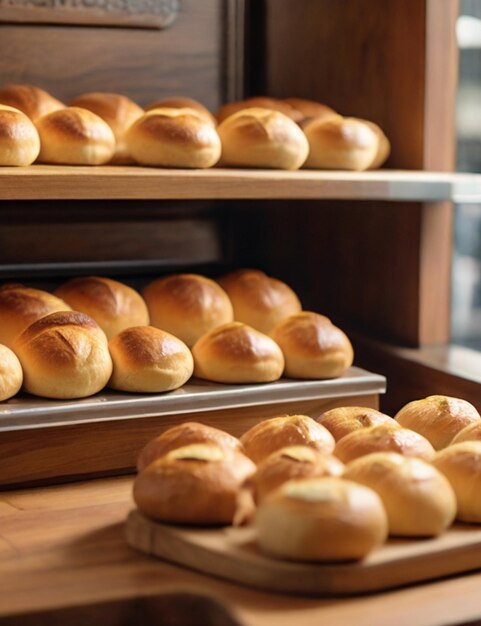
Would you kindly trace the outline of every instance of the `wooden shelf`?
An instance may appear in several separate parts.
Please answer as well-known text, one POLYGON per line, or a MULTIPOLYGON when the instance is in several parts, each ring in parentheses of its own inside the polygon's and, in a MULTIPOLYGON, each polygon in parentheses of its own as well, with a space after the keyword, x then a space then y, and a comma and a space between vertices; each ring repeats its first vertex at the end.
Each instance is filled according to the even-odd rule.
POLYGON ((97 167, 47 166, 36 165, 26 168, 0 168, 0 200, 133 199, 181 200, 274 199, 322 199, 367 200, 481 202, 481 175, 411 171, 382 170, 369 172, 305 171, 287 172, 283 171, 219 169, 203 170, 171 170, 150 168, 102 166, 97 167))

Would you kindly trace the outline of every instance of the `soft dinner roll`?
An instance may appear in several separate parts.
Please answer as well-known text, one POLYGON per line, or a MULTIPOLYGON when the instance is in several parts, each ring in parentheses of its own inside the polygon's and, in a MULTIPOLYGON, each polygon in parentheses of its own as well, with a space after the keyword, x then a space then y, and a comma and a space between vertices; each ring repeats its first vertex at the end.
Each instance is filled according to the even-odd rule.
POLYGON ((236 450, 229 450, 210 443, 198 443, 175 449, 150 464, 138 474, 134 483, 133 496, 140 511, 149 517, 157 520, 173 523, 206 525, 213 524, 230 524, 234 517, 237 495, 242 484, 256 470, 252 461, 236 450))
POLYGON ((281 348, 285 358, 286 364, 284 375, 290 378, 315 379, 339 377, 352 365, 354 355, 352 346, 348 338, 342 330, 332 324, 328 318, 313 312, 303 311, 288 317, 280 322, 271 330, 270 335, 281 348))
POLYGON ((417 458, 408 458, 393 452, 380 452, 367 455, 353 461, 346 466, 344 475, 346 479, 360 483, 372 489, 380 496, 387 514, 390 534, 401 536, 437 536, 446 530, 453 522, 456 514, 456 500, 455 495, 447 479, 431 465, 417 458))
POLYGON ((304 131, 309 143, 309 155, 304 165, 305 168, 318 169, 333 169, 362 171, 371 167, 379 157, 379 140, 378 133, 373 130, 370 125, 361 120, 354 118, 333 117, 329 118, 315 119, 304 127, 304 131))
POLYGON ((377 153, 373 161, 369 167, 369 169, 376 169, 380 167, 386 161, 389 156, 391 149, 390 141, 382 130, 378 125, 373 122, 365 120, 361 120, 365 123, 375 132, 378 137, 379 142, 378 149, 377 153))
POLYGON ((395 424, 385 423, 353 431, 337 442, 334 453, 342 462, 347 463, 359 457, 375 452, 396 452, 408 457, 418 457, 428 461, 433 459, 435 452, 429 441, 419 434, 406 428, 400 428, 395 424))
POLYGON ((322 426, 306 415, 291 415, 272 418, 260 422, 244 433, 240 439, 247 455, 257 464, 262 461, 276 451, 286 447, 304 445, 312 448, 324 454, 331 454, 335 446, 335 442, 331 434, 322 426))
POLYGON ((0 92, 0 103, 20 110, 30 118, 34 122, 39 118, 47 114, 60 109, 65 108, 64 104, 40 88, 25 84, 7 84, 0 92))
POLYGON ((457 519, 466 522, 481 523, 481 441, 465 441, 450 446, 436 453, 435 459, 432 461, 433 465, 445 475, 455 492, 457 503, 457 519))
POLYGON ((312 100, 293 97, 291 98, 285 98, 283 102, 291 106, 303 116, 302 122, 308 119, 317 118, 315 119, 332 117, 338 115, 332 108, 324 104, 312 100))
POLYGON ((214 126, 218 125, 216 119, 208 109, 197 100, 187 97, 174 96, 154 101, 145 107, 145 111, 149 111, 153 109, 164 108, 186 108, 195 110, 204 120, 214 126))
POLYGON ((216 328, 203 335, 192 347, 192 351, 194 358, 194 376, 207 380, 224 383, 259 383, 275 381, 281 377, 284 367, 284 358, 278 345, 269 337, 250 327, 239 322, 232 322, 216 328))
POLYGON ((235 113, 220 123, 217 130, 222 143, 222 152, 221 165, 239 167, 267 168, 291 170, 299 169, 306 159, 309 149, 308 143, 304 134, 297 124, 285 115, 277 111, 259 108, 249 108, 235 113))
POLYGON ((108 163, 112 158, 115 151, 115 138, 110 126, 98 116, 90 111, 77 107, 68 107, 51 113, 37 120, 36 124, 41 140, 41 148, 38 161, 46 163, 73 165, 98 165, 108 163))
POLYGON ((23 379, 23 373, 21 365, 15 353, 5 345, 0 344, 0 402, 7 400, 17 394, 21 387, 23 379))
POLYGON ((247 269, 242 269, 228 274, 217 280, 229 297, 233 307, 235 320, 249 325, 266 334, 280 321, 291 314, 301 311, 301 304, 297 296, 291 288, 282 281, 269 277, 263 271, 247 269))
POLYGON ((335 439, 337 441, 351 432, 367 427, 384 423, 391 424, 396 426, 398 424, 392 418, 376 410, 371 408, 352 406, 333 408, 321 415, 315 420, 329 430, 335 439))
POLYGON ((31 324, 41 318, 53 312, 70 310, 69 305, 59 298, 45 291, 16 284, 12 285, 6 284, 0 288, 0 343, 12 347, 13 341, 19 334, 31 324))
POLYGON ((235 437, 219 429, 195 422, 184 422, 165 431, 147 443, 140 453, 137 464, 137 468, 139 472, 156 459, 166 455, 171 450, 193 444, 202 443, 211 443, 223 448, 232 449, 243 453, 243 447, 239 440, 235 437))
POLYGON ((0 104, 0 166, 27 166, 34 162, 38 155, 40 150, 40 140, 36 129, 32 121, 21 111, 12 107, 0 104))
POLYGON ((253 97, 243 100, 225 104, 219 110, 217 114, 217 119, 219 123, 236 113, 247 109, 258 108, 279 112, 293 120, 295 122, 299 122, 305 117, 304 113, 293 106, 285 100, 261 96, 257 97, 253 97))
POLYGON ((217 327, 233 320, 233 312, 232 305, 226 293, 216 282, 206 277, 195 274, 175 274, 155 280, 144 289, 143 295, 147 305, 152 325, 172 333, 183 341, 190 347, 204 334, 217 327))
POLYGON ((99 325, 105 333, 109 339, 128 327, 148 325, 149 321, 147 306, 141 295, 130 287, 122 283, 108 278, 93 276, 74 278, 62 285, 55 291, 56 295, 61 298, 73 309, 90 315, 99 325))
POLYGON ((113 389, 130 392, 163 392, 176 389, 184 384, 192 376, 193 368, 193 359, 189 348, 179 339, 171 334, 151 326, 129 327, 109 340, 109 349, 113 363, 113 370, 109 385, 113 389))
POLYGON ((112 163, 121 164, 131 163, 133 161, 128 151, 125 140, 125 134, 129 127, 140 117, 144 114, 143 109, 127 97, 116 93, 90 92, 79 96, 69 103, 71 107, 78 107, 89 110, 104 120, 110 127, 114 134, 116 143, 115 152, 112 159, 112 163))
POLYGON ((187 108, 165 108, 151 109, 135 122, 127 132, 126 139, 129 152, 138 163, 151 166, 186 168, 209 168, 217 163, 221 155, 221 142, 216 130, 210 122, 206 121, 202 114, 193 109, 187 108))
POLYGON ((379 496, 369 488, 340 478, 330 478, 326 477, 289 481, 271 493, 261 502, 256 515, 256 527, 259 547, 264 552, 275 557, 297 560, 318 561, 348 561, 361 559, 386 540, 388 527, 386 514, 379 496))
POLYGON ((440 395, 433 395, 420 400, 413 401, 404 406, 394 417, 401 426, 412 429, 421 434, 430 441, 434 448, 438 450, 448 446, 456 434, 471 423, 481 420, 480 415, 473 405, 464 400, 440 395))
POLYGON ((481 441, 481 420, 475 421, 458 432, 451 442, 450 445, 456 444, 465 441, 481 441))
POLYGON ((109 354, 106 336, 93 319, 84 314, 72 311, 62 311, 47 315, 32 324, 15 340, 13 348, 21 363, 24 374, 24 389, 32 394, 50 398, 67 399, 82 398, 93 394, 104 388, 108 381, 112 372, 112 362, 109 354))

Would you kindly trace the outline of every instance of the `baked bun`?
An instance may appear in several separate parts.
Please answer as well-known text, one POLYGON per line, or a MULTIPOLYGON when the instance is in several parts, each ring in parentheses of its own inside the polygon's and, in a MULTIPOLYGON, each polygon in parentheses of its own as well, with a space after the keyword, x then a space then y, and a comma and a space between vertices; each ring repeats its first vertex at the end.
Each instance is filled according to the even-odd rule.
POLYGON ((235 113, 220 123, 217 130, 222 143, 222 152, 221 165, 239 167, 267 168, 291 170, 299 169, 306 159, 309 149, 308 143, 304 134, 297 124, 281 112, 260 108, 249 108, 235 113))
POLYGON ((0 166, 27 166, 34 162, 40 151, 40 140, 36 129, 32 121, 21 111, 12 107, 0 104, 0 166))
POLYGON ((466 441, 481 441, 481 420, 478 420, 465 427, 460 431, 457 434, 453 439, 450 444, 451 445, 466 441))
POLYGON ((242 269, 228 274, 219 279, 218 282, 228 295, 232 304, 235 320, 249 325, 266 334, 279 322, 287 316, 301 311, 301 304, 297 296, 289 286, 280 280, 270 277, 258 270, 242 269))
POLYGON ((433 395, 420 400, 413 401, 404 406, 395 416, 396 421, 402 426, 416 431, 428 439, 437 451, 449 445, 457 433, 470 424, 481 420, 480 415, 473 405, 464 400, 440 395, 433 395))
POLYGON ((193 371, 193 359, 189 348, 179 339, 171 334, 151 326, 129 327, 109 340, 109 349, 113 363, 113 371, 109 383, 109 387, 122 391, 147 393, 151 392, 156 393, 177 389, 190 379, 193 371))
POLYGON ((110 126, 98 116, 90 111, 77 107, 68 107, 51 113, 42 117, 35 122, 41 139, 41 148, 38 162, 71 165, 98 165, 108 163, 112 158, 115 151, 115 138, 110 126))
POLYGON ((93 276, 74 278, 62 285, 54 293, 63 300, 73 309, 91 316, 99 325, 105 333, 109 339, 128 327, 149 325, 149 317, 146 303, 138 292, 123 283, 108 278, 93 276))
POLYGON ((137 468, 139 472, 155 460, 164 456, 172 450, 192 444, 203 443, 215 444, 219 447, 243 452, 243 447, 239 440, 235 437, 219 429, 195 422, 184 422, 165 431, 158 436, 148 442, 144 448, 140 452, 137 463, 137 468))
POLYGON ((49 314, 58 311, 70 311, 69 305, 59 298, 45 291, 16 284, 0 286, 0 343, 12 347, 14 339, 31 324, 49 314))
POLYGON ((283 103, 287 104, 292 107, 302 115, 302 121, 315 118, 317 119, 324 118, 324 119, 338 115, 332 108, 324 104, 312 100, 294 97, 283 99, 283 103))
POLYGON ((109 354, 106 336, 93 319, 84 314, 72 311, 62 311, 47 315, 32 324, 15 340, 13 348, 21 363, 24 374, 24 388, 27 392, 43 397, 61 399, 74 399, 92 395, 104 388, 108 381, 112 372, 112 362, 109 354))
POLYGON ((228 450, 211 443, 198 443, 175 449, 149 464, 143 471, 138 474, 134 483, 133 494, 134 500, 140 511, 152 519, 172 523, 208 525, 217 524, 230 524, 234 517, 237 495, 242 484, 256 470, 252 461, 236 450, 228 450))
POLYGON ((369 488, 340 478, 330 478, 326 477, 289 481, 271 493, 261 502, 256 515, 256 524, 258 544, 261 550, 271 556, 295 560, 318 561, 348 561, 362 559, 386 540, 388 527, 386 514, 379 496, 369 488))
POLYGON ((345 436, 336 443, 334 454, 346 464, 359 457, 376 452, 396 452, 405 456, 416 457, 429 461, 433 459, 435 452, 429 441, 419 434, 406 428, 401 428, 396 424, 385 423, 356 430, 345 436))
POLYGON ((345 406, 332 409, 320 415, 316 420, 319 423, 329 430, 336 441, 337 441, 351 432, 372 426, 385 423, 387 424, 398 425, 392 418, 372 408, 352 406, 345 406))
POLYGON ((284 100, 262 96, 258 96, 225 104, 219 110, 217 114, 217 119, 219 123, 239 112, 253 108, 259 108, 279 112, 288 117, 295 122, 299 122, 305 117, 303 113, 297 109, 288 102, 284 100))
POLYGON ((7 84, 0 92, 0 104, 8 105, 20 110, 34 122, 41 117, 49 113, 65 108, 64 104, 40 88, 25 84, 7 84))
POLYGON ((380 496, 387 514, 390 534, 400 536, 437 536, 446 530, 453 522, 456 514, 456 500, 453 490, 445 477, 429 463, 417 458, 409 458, 393 452, 380 452, 367 455, 353 461, 346 466, 344 475, 346 479, 360 483, 372 489, 380 496))
POLYGON ((361 120, 365 123, 375 132, 378 138, 379 143, 377 152, 374 160, 369 167, 369 169, 376 169, 382 166, 389 156, 391 151, 391 147, 390 142, 386 135, 378 125, 373 122, 365 120, 361 120))
POLYGON ((130 153, 137 162, 143 165, 180 168, 198 168, 203 169, 212 167, 217 163, 221 155, 221 141, 212 123, 206 121, 202 115, 194 109, 186 108, 166 108, 153 109, 147 112, 132 125, 128 131, 126 137, 127 145, 130 153))
POLYGON ((304 127, 304 131, 309 143, 309 155, 304 165, 305 168, 318 169, 331 169, 363 171, 371 167, 378 157, 379 147, 379 141, 378 134, 367 124, 362 120, 354 118, 344 118, 338 117, 315 119, 304 127))
POLYGON ((284 359, 281 351, 277 344, 267 336, 252 328, 239 322, 232 322, 216 328, 203 335, 193 346, 192 351, 194 358, 194 376, 211 381, 223 383, 256 383, 271 382, 277 380, 281 377, 284 367, 284 359))
POLYGON ((233 320, 233 312, 232 305, 226 293, 216 282, 206 277, 195 274, 174 274, 151 282, 142 292, 147 305, 152 325, 169 332, 178 337, 190 347, 204 334, 217 327, 233 320))
POLYGON ((21 387, 23 379, 23 373, 21 365, 16 355, 11 349, 4 345, 0 344, 0 402, 7 400, 17 394, 21 387))
POLYGON ((181 108, 186 108, 195 110, 205 121, 215 127, 217 124, 217 120, 208 109, 197 100, 187 97, 174 96, 154 101, 145 107, 145 111, 149 111, 153 109, 164 108, 172 108, 176 109, 181 108))
POLYGON ((288 317, 280 322, 271 330, 270 335, 281 348, 285 358, 286 364, 284 375, 290 378, 316 379, 340 377, 352 364, 354 356, 352 345, 343 331, 331 323, 328 318, 313 312, 303 311, 288 317))
POLYGON ((79 96, 69 103, 71 107, 78 107, 89 110, 104 120, 112 130, 115 137, 116 145, 114 154, 112 158, 111 162, 117 164, 126 164, 134 162, 128 151, 125 140, 125 135, 129 127, 139 118, 145 113, 142 108, 126 96, 114 93, 90 92, 79 96))
POLYGON ((335 442, 331 434, 322 426, 306 415, 291 415, 272 418, 260 422, 243 434, 240 439, 247 455, 257 464, 261 462, 276 451, 291 446, 307 446, 324 454, 331 454, 335 446, 335 442))

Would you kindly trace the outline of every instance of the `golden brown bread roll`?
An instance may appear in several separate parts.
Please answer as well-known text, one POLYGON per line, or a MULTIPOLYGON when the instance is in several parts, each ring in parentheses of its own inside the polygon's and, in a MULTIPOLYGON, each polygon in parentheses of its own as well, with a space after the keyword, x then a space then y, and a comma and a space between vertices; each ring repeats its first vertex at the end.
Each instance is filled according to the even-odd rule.
POLYGON ((261 421, 242 435, 240 439, 246 453, 256 464, 262 461, 276 451, 289 446, 297 446, 302 445, 310 447, 324 454, 331 454, 335 446, 335 441, 329 431, 309 417, 304 415, 291 415, 276 417, 261 421))
POLYGON ((222 448, 232 449, 243 453, 243 447, 239 440, 235 437, 219 429, 195 422, 185 422, 168 429, 147 443, 141 451, 137 463, 137 468, 139 472, 155 460, 164 456, 172 450, 192 444, 203 443, 210 443, 222 448))
POLYGON ((193 368, 193 360, 191 352, 181 340, 171 334, 151 326, 138 326, 125 329, 109 340, 109 349, 113 363, 113 371, 108 386, 114 389, 127 392, 158 393, 176 389, 183 385, 192 376, 193 368))
POLYGON ((308 143, 304 134, 297 124, 284 114, 277 111, 259 108, 248 108, 240 111, 232 115, 220 123, 217 130, 222 143, 222 156, 220 164, 224 166, 283 169, 288 170, 295 170, 300 168, 306 159, 309 149, 308 143))
POLYGON ((378 125, 373 122, 365 120, 362 120, 375 132, 378 137, 379 142, 378 146, 378 150, 374 159, 374 160, 369 167, 369 169, 376 169, 382 166, 389 156, 391 151, 391 146, 389 140, 383 131, 378 125))
POLYGON ((216 119, 208 109, 198 101, 188 97, 174 96, 154 101, 145 107, 145 111, 149 111, 153 109, 164 108, 186 108, 195 110, 207 122, 215 127, 217 123, 216 119))
POLYGON ((246 324, 266 334, 280 321, 291 314, 301 311, 301 304, 297 296, 289 286, 280 280, 268 276, 263 272, 258 270, 242 269, 230 273, 220 278, 218 282, 228 295, 233 307, 235 320, 246 324))
POLYGON ((216 130, 210 122, 206 122, 202 114, 193 109, 187 108, 162 108, 149 110, 128 129, 126 136, 127 146, 130 153, 138 164, 153 166, 180 168, 209 168, 217 163, 221 155, 221 142, 216 130))
POLYGON ((291 106, 303 116, 302 121, 314 118, 318 119, 321 118, 327 118, 338 115, 332 108, 319 102, 302 98, 293 97, 289 98, 285 98, 283 102, 291 106))
POLYGON ((133 496, 140 511, 152 519, 173 523, 206 525, 231 523, 235 512, 237 495, 242 484, 256 470, 252 461, 236 450, 229 450, 210 443, 198 443, 175 449, 149 464, 143 471, 138 474, 134 483, 133 496))
POLYGON ((0 344, 0 402, 7 400, 17 394, 21 387, 23 380, 23 373, 21 365, 16 355, 11 349, 4 345, 0 344))
POLYGON ((453 522, 456 514, 456 500, 454 492, 446 478, 430 464, 420 459, 406 457, 393 452, 380 452, 367 455, 350 462, 345 469, 344 478, 364 485, 374 490, 380 497, 387 513, 389 525, 389 534, 401 536, 437 536, 446 530, 453 522))
POLYGON ((191 347, 194 358, 194 376, 211 381, 223 383, 254 383, 273 382, 281 377, 284 367, 284 360, 281 350, 271 338, 248 326, 239 322, 232 322, 215 328, 204 335, 191 347))
POLYGON ((216 282, 206 277, 195 274, 175 274, 152 281, 142 292, 147 305, 152 325, 167 331, 178 337, 190 347, 204 334, 217 327, 233 320, 233 312, 232 305, 226 293, 216 282))
POLYGON ((70 311, 69 305, 59 298, 45 291, 16 284, 0 286, 0 343, 11 347, 15 338, 32 323, 49 314, 58 311, 70 311))
POLYGON ((340 439, 351 432, 367 427, 383 423, 392 424, 396 427, 397 423, 392 418, 372 408, 352 406, 338 407, 325 412, 315 420, 330 431, 336 441, 340 439))
POLYGON ((0 104, 0 166, 27 166, 34 162, 38 155, 40 150, 40 139, 37 131, 32 121, 21 111, 12 107, 0 104))
POLYGON ((481 441, 481 420, 477 420, 468 425, 458 432, 449 445, 456 444, 465 441, 481 441))
POLYGON ((313 312, 303 311, 286 318, 280 322, 271 330, 270 335, 282 349, 286 363, 284 376, 291 378, 314 379, 331 378, 341 376, 352 364, 354 356, 352 345, 343 331, 337 327, 326 317, 313 312))
POLYGON ((295 122, 299 122, 304 118, 304 114, 285 100, 262 96, 248 98, 240 101, 228 103, 222 106, 217 113, 217 119, 219 123, 238 112, 253 108, 259 108, 279 112, 293 120, 295 122))
POLYGON ((45 91, 35 86, 24 84, 7 84, 0 92, 0 104, 8 105, 20 110, 34 122, 41 117, 51 112, 65 108, 65 105, 45 91))
POLYGON ((111 160, 115 151, 115 138, 110 126, 98 116, 90 111, 77 107, 68 107, 48 114, 38 119, 36 123, 41 142, 41 148, 38 162, 71 165, 98 165, 107 163, 111 160))
POLYGON ((346 464, 359 457, 375 452, 396 452, 405 456, 416 457, 429 461, 433 459, 435 452, 429 441, 419 434, 406 428, 400 428, 395 424, 385 423, 356 430, 345 436, 336 443, 334 454, 346 464))
POLYGON ((123 283, 104 277, 88 276, 75 278, 60 286, 54 293, 73 309, 89 315, 98 323, 109 339, 123 330, 133 326, 149 325, 149 317, 146 303, 138 292, 123 283))
POLYGON ((13 347, 21 363, 24 374, 24 389, 30 393, 44 397, 62 399, 82 398, 93 394, 104 388, 108 381, 112 372, 112 363, 108 348, 106 336, 93 319, 84 314, 72 311, 60 311, 46 316, 33 323, 15 339, 13 347))
POLYGON ((329 478, 325 477, 289 481, 271 493, 261 502, 256 515, 256 526, 259 546, 262 551, 275 557, 297 560, 318 561, 343 561, 358 560, 363 558, 386 540, 388 527, 386 514, 379 496, 369 488, 340 478, 329 478))
POLYGON ((404 406, 395 416, 396 421, 404 427, 409 428, 419 433, 429 440, 435 449, 438 450, 448 446, 456 434, 471 423, 481 420, 480 415, 473 405, 464 400, 440 395, 433 395, 420 400, 413 401, 404 406))
POLYGON ((100 92, 91 92, 78 96, 70 102, 69 106, 74 107, 78 107, 89 110, 104 120, 110 127, 115 137, 116 145, 115 151, 111 162, 117 164, 127 164, 133 162, 126 145, 125 135, 129 127, 139 118, 144 114, 143 109, 129 98, 120 94, 100 92))

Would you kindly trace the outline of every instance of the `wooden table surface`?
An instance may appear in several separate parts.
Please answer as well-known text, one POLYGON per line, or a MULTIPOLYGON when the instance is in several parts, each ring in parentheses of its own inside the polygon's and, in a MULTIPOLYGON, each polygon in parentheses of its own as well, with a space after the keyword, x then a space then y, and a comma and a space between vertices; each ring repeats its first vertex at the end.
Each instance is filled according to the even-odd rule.
POLYGON ((132 477, 121 477, 50 487, 0 493, 0 616, 21 613, 27 610, 60 606, 183 589, 209 594, 228 604, 241 622, 247 626, 298 626, 325 624, 332 626, 443 626, 481 620, 481 572, 374 595, 340 599, 311 599, 263 593, 212 578, 138 554, 126 545, 123 535, 123 525, 127 512, 133 507, 130 495, 132 477))

